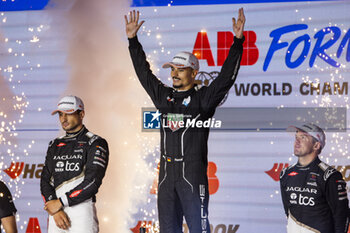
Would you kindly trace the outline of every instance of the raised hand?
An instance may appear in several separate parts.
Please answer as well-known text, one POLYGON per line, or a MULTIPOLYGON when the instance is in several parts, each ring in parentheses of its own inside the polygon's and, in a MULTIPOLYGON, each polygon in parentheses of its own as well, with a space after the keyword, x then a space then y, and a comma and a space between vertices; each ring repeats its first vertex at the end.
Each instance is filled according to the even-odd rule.
POLYGON ((136 36, 139 29, 145 21, 138 22, 139 20, 139 11, 135 12, 135 10, 129 12, 129 20, 127 16, 128 15, 124 15, 126 28, 126 33, 128 38, 132 38, 136 36))
POLYGON ((234 35, 238 38, 242 38, 243 36, 244 27, 245 23, 245 17, 244 13, 243 8, 240 8, 239 11, 239 13, 237 21, 236 20, 233 16, 232 20, 233 24, 233 29, 234 35))

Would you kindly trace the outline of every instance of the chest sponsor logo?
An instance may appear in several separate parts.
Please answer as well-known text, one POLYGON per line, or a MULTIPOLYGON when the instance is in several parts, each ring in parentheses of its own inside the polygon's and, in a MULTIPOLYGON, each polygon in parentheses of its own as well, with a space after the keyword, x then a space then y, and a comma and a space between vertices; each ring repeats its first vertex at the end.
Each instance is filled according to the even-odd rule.
POLYGON ((65 167, 64 166, 64 162, 60 161, 56 163, 56 167, 61 168, 65 167))
POLYGON ((315 204, 314 197, 303 196, 302 194, 291 193, 290 198, 290 203, 293 204, 304 206, 314 206, 315 204))
POLYGON ((292 171, 294 172, 289 173, 288 176, 295 176, 299 174, 299 173, 292 171))
POLYGON ((88 142, 84 141, 78 141, 77 144, 78 142, 78 147, 82 147, 88 142))
POLYGON ((184 98, 182 104, 186 106, 186 108, 189 104, 191 100, 191 96, 186 97, 188 98, 184 98))
POLYGON ((62 142, 58 144, 57 143, 57 147, 62 147, 66 145, 66 144, 62 142))
POLYGON ((320 176, 318 174, 314 174, 310 173, 311 175, 310 177, 310 181, 316 181, 317 177, 318 176, 320 176))
POLYGON ((83 159, 82 155, 78 154, 73 154, 75 155, 62 155, 54 156, 54 158, 52 159, 57 160, 64 160, 79 159, 83 159))
POLYGON ((79 171, 80 169, 79 163, 69 163, 67 160, 66 163, 65 170, 68 171, 79 171))
POLYGON ((317 187, 317 183, 315 182, 307 182, 307 186, 308 185, 312 186, 317 187))
POLYGON ((59 160, 56 164, 55 172, 63 172, 64 170, 64 162, 60 161, 59 160))
POLYGON ((170 102, 174 102, 175 101, 173 97, 167 96, 167 101, 170 102))
POLYGON ((75 148, 74 153, 83 153, 83 149, 76 149, 75 148))
POLYGON ((56 164, 55 172, 73 171, 78 171, 80 170, 80 166, 79 163, 69 163, 68 161, 62 162, 64 161, 58 161, 56 164))
POLYGON ((304 188, 300 187, 289 187, 291 186, 287 187, 286 191, 289 192, 287 191, 297 192, 306 193, 304 192, 309 193, 317 194, 317 189, 308 188, 306 187, 307 188, 303 187, 304 188))

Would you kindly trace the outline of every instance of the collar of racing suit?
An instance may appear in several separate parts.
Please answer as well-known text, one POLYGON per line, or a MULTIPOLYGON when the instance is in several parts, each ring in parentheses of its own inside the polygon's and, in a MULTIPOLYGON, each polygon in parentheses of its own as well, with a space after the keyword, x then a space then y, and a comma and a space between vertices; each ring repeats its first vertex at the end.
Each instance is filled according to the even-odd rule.
POLYGON ((311 167, 316 166, 321 162, 318 156, 314 159, 314 160, 307 165, 306 166, 302 166, 299 162, 295 165, 300 169, 307 169, 311 167))
POLYGON ((83 126, 78 132, 70 133, 66 132, 66 134, 64 138, 72 138, 77 136, 83 132, 83 130, 84 132, 86 128, 84 124, 83 126))
POLYGON ((186 97, 193 93, 194 92, 197 85, 196 83, 191 89, 184 91, 178 91, 174 89, 173 90, 173 97, 177 98, 181 98, 186 97))

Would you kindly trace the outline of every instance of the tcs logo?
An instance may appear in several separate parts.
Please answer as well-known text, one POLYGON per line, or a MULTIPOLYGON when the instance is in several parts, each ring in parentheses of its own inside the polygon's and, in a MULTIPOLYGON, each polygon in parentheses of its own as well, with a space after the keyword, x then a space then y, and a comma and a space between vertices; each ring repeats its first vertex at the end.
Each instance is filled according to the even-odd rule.
MULTIPOLYGON (((217 167, 215 163, 213 162, 209 162, 208 165, 207 172, 209 187, 209 193, 210 195, 214 194, 218 191, 219 187, 219 180, 216 175, 217 169, 217 167)), ((160 163, 159 165, 159 162, 156 171, 156 176, 153 182, 152 187, 150 191, 150 194, 157 194, 158 183, 158 179, 160 163)))
MULTIPOLYGON (((229 50, 234 40, 234 36, 232 32, 228 31, 221 31, 217 33, 217 64, 215 64, 214 59, 208 37, 206 32, 198 32, 194 47, 192 53, 200 60, 206 60, 209 67, 210 66, 222 66, 227 56, 228 56, 229 50)), ((259 51, 255 43, 256 43, 257 37, 255 31, 244 31, 245 41, 243 44, 243 52, 241 64, 242 66, 253 65, 256 63, 259 57, 259 51)))

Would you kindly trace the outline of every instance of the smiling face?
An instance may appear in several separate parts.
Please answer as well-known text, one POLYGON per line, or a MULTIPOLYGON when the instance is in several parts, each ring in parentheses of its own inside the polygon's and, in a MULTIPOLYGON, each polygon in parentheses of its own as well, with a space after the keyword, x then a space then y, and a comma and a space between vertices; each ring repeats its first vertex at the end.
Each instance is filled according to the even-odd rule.
POLYGON ((198 71, 193 69, 189 67, 183 68, 179 68, 172 66, 171 69, 171 75, 173 82, 173 87, 178 90, 183 91, 185 91, 191 89, 194 85, 194 81, 198 71))
POLYGON ((59 120, 63 129, 64 130, 68 133, 73 133, 79 131, 83 126, 83 125, 84 111, 76 111, 75 113, 69 114, 63 112, 59 112, 59 120))
POLYGON ((295 137, 294 148, 294 155, 298 157, 315 156, 317 155, 317 152, 320 147, 320 143, 314 139, 313 138, 312 136, 302 131, 297 130, 295 137))

